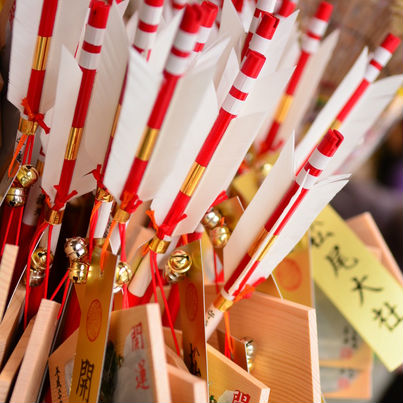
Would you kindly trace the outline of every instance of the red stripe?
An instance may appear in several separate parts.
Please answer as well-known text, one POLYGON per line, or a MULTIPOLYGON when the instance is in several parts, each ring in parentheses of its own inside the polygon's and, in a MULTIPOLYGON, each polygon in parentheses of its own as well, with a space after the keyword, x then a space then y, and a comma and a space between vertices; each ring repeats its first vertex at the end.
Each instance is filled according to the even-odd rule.
POLYGON ((339 113, 336 119, 340 121, 341 122, 343 122, 354 106, 368 87, 369 86, 369 82, 364 79, 363 79, 359 86, 357 88, 346 103, 339 113))
POLYGON ((248 93, 243 92, 239 90, 234 86, 232 86, 230 92, 228 93, 234 97, 242 101, 246 100, 248 93))
MULTIPOLYGON (((188 33, 197 33, 199 29, 202 18, 203 12, 202 14, 202 9, 200 5, 194 4, 192 5, 186 4, 184 14, 179 28, 188 33)), ((174 8, 176 3, 173 2, 174 8)))
POLYGON ((158 25, 151 25, 144 22, 140 20, 139 19, 138 25, 138 29, 145 32, 156 32, 158 28, 158 25))
POLYGON ((315 17, 319 19, 327 22, 330 18, 333 10, 333 5, 330 4, 330 3, 323 1, 322 1, 319 6, 315 14, 315 17))
POLYGON ((111 5, 107 4, 100 0, 93 0, 92 4, 91 5, 90 14, 88 20, 88 24, 96 28, 106 28, 110 6, 111 5))
POLYGON ((41 15, 40 22, 38 30, 38 35, 40 36, 47 37, 52 36, 54 25, 55 18, 57 10, 58 0, 44 0, 43 2, 41 15))
POLYGON ((296 67, 285 92, 289 95, 294 95, 296 89, 303 73, 305 69, 306 64, 309 59, 310 55, 309 53, 302 50, 296 67))
POLYGON ((314 39, 320 40, 321 38, 321 36, 317 35, 316 34, 311 32, 312 31, 308 31, 306 35, 309 37, 313 38, 314 39))
MULTIPOLYGON (((37 113, 39 110, 40 101, 43 88, 43 84, 46 71, 44 70, 37 70, 31 69, 31 74, 28 88, 27 93, 27 97, 28 103, 33 113, 37 113)), ((24 111, 26 114, 27 112, 25 109, 24 111)))
POLYGON ((241 274, 242 272, 250 261, 251 257, 246 253, 243 257, 230 277, 224 286, 224 289, 228 294, 229 290, 241 274))
POLYGON ((200 42, 196 43, 194 50, 194 52, 199 52, 203 50, 205 44, 203 43, 198 43, 200 42))
POLYGON ((179 57, 186 58, 190 55, 191 52, 186 52, 179 50, 175 47, 172 47, 171 49, 171 53, 179 57))
POLYGON ((90 53, 98 54, 101 52, 102 46, 100 45, 94 45, 89 43, 85 41, 84 41, 82 45, 82 49, 90 53))
POLYGON ((257 78, 265 62, 266 58, 262 55, 256 52, 249 50, 249 51, 245 60, 242 65, 241 70, 244 74, 251 78, 257 78))
POLYGON ((377 68, 380 72, 382 70, 383 66, 378 62, 374 59, 371 59, 370 64, 377 68))
MULTIPOLYGON (((133 162, 128 176, 125 185, 124 190, 133 196, 137 194, 140 185, 149 161, 145 161, 135 158, 133 162)), ((122 194, 123 196, 123 191, 122 194)))
POLYGON ((145 4, 155 7, 162 7, 164 3, 164 0, 145 0, 145 4))
POLYGON ((255 271, 257 267, 260 263, 259 261, 255 261, 252 266, 247 273, 240 283, 239 287, 237 289, 232 295, 236 297, 240 293, 251 276, 255 271))
POLYGON ((304 168, 307 173, 309 170, 309 174, 316 177, 320 175, 322 171, 323 170, 320 170, 311 165, 312 164, 308 161, 305 165, 305 167, 304 168))
POLYGON ((84 126, 85 121, 90 99, 96 72, 95 70, 89 70, 82 67, 83 75, 78 96, 74 115, 73 119, 72 126, 80 128, 84 126))

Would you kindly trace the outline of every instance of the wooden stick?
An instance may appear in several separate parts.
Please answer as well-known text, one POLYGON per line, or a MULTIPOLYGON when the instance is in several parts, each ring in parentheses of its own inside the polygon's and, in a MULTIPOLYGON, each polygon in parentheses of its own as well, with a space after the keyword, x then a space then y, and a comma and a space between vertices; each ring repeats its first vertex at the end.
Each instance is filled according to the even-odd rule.
MULTIPOLYGON (((269 296, 255 291, 249 299, 237 302, 231 309, 230 324, 232 334, 239 338, 246 337, 253 339, 256 344, 256 356, 252 373, 255 377, 270 387, 270 403, 320 402, 320 390, 319 367, 316 321, 316 314, 314 309, 303 305, 269 296)), ((215 286, 206 286, 206 304, 212 301, 215 290, 215 286)), ((219 329, 225 329, 222 322, 219 329)), ((209 373, 213 380, 215 375, 209 373)), ((209 342, 215 342, 212 337, 209 342)))
POLYGON ((40 383, 37 379, 41 379, 46 366, 47 361, 57 322, 57 315, 61 304, 49 300, 43 299, 40 305, 28 344, 24 358, 16 382, 10 401, 10 403, 30 403, 36 401, 39 391, 40 383))
POLYGON ((25 292, 24 288, 19 287, 16 291, 0 325, 0 368, 7 353, 9 348, 17 326, 25 296, 25 292))
POLYGON ((207 392, 207 385, 205 381, 185 371, 179 369, 174 366, 168 364, 167 366, 171 392, 172 403, 186 403, 190 402, 195 403, 205 403, 208 401, 207 392))
POLYGON ((0 374, 0 399, 1 403, 6 401, 12 384, 13 383, 19 369, 25 353, 31 333, 34 323, 35 318, 32 318, 21 337, 7 362, 5 366, 0 374))
POLYGON ((0 266, 0 323, 3 316, 6 305, 15 265, 18 253, 19 248, 15 245, 6 244, 4 250, 3 255, 0 266))
POLYGON ((250 402, 265 403, 269 400, 270 388, 226 357, 212 346, 207 344, 208 367, 209 387, 209 396, 213 395, 216 400, 226 391, 233 391, 237 390, 250 396, 250 402))

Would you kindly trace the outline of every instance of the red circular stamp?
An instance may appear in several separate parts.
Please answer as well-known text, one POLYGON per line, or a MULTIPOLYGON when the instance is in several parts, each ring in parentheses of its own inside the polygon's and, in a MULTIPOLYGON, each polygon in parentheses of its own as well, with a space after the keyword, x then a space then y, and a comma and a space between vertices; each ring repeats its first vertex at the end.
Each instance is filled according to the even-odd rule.
POLYGON ((198 307, 198 299, 197 290, 194 284, 190 283, 187 286, 186 290, 185 299, 185 303, 187 315, 189 320, 192 321, 196 318, 198 307))
POLYGON ((102 307, 100 302, 98 299, 94 299, 91 303, 89 307, 87 312, 86 323, 86 331, 88 339, 92 342, 96 340, 99 334, 101 328, 102 322, 102 307))
POLYGON ((296 263, 293 259, 285 258, 277 267, 275 272, 275 276, 278 281, 280 286, 286 290, 293 291, 297 289, 301 286, 302 280, 302 275, 301 270, 297 262, 296 263))

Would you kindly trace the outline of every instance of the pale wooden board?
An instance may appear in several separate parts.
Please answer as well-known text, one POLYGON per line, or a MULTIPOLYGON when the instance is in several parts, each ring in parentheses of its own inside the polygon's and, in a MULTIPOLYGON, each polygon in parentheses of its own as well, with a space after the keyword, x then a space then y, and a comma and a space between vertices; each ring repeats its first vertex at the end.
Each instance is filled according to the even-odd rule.
POLYGON ((57 322, 57 317, 60 306, 60 304, 50 300, 42 299, 29 340, 27 347, 16 382, 10 401, 10 403, 30 403, 36 401, 40 386, 39 380, 42 378, 46 365, 57 322))
POLYGON ((270 388, 226 357, 211 345, 207 344, 208 371, 209 383, 209 396, 213 395, 216 400, 227 390, 232 391, 238 390, 250 396, 250 402, 259 403, 264 403, 268 402, 270 392, 270 388))
POLYGON ((381 257, 380 262, 385 266, 400 285, 403 286, 403 276, 398 265, 395 260, 383 237, 372 216, 370 213, 367 212, 351 218, 346 221, 349 226, 365 245, 368 246, 378 247, 381 251, 381 257))
MULTIPOLYGON (((250 298, 236 303, 230 310, 230 321, 231 333, 238 338, 247 337, 255 341, 257 351, 252 375, 270 387, 270 403, 320 402, 320 386, 316 318, 315 309, 263 294, 255 291, 250 298)), ((206 306, 210 305, 215 295, 214 287, 206 286, 206 306)), ((214 338, 210 338, 210 342, 214 343, 214 338)), ((222 322, 219 329, 224 329, 222 322)))
POLYGON ((187 372, 189 372, 187 367, 182 358, 179 356, 177 354, 174 350, 167 345, 165 345, 165 349, 166 359, 167 363, 175 367, 183 370, 187 372))
POLYGON ((12 353, 6 364, 0 374, 0 402, 5 402, 10 391, 10 388, 16 376, 19 369, 25 353, 26 349, 32 330, 35 318, 32 318, 23 333, 12 353))
POLYGON ((142 337, 144 337, 144 342, 150 373, 148 378, 152 388, 153 398, 153 402, 170 403, 170 393, 165 354, 165 346, 164 342, 159 308, 158 304, 150 303, 119 311, 112 312, 111 316, 109 336, 109 340, 113 342, 117 353, 121 354, 125 345, 127 336, 131 334, 135 325, 141 324, 142 328, 142 337))
POLYGON ((74 360, 78 336, 78 329, 69 336, 50 356, 48 360, 48 367, 52 402, 60 402, 67 403, 69 399, 69 390, 67 382, 71 383, 71 376, 67 379, 66 370, 66 364, 73 360, 74 360))
POLYGON ((17 288, 17 289, 0 325, 0 369, 8 350, 16 329, 24 301, 25 297, 25 289, 22 287, 17 288))
POLYGON ((15 265, 18 253, 19 247, 15 245, 6 244, 4 250, 0 265, 0 322, 2 320, 7 301, 8 294, 13 275, 15 265))
POLYGON ((208 401, 207 392, 207 385, 205 381, 187 372, 168 364, 167 366, 170 385, 172 403, 205 403, 208 401))

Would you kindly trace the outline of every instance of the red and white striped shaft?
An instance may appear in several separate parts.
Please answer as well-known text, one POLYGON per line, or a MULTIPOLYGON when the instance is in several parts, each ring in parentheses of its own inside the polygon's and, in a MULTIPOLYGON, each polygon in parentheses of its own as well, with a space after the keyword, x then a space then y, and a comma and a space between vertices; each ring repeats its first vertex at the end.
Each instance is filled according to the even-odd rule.
POLYGON ((133 45, 135 49, 142 53, 146 50, 148 59, 151 51, 157 34, 157 30, 161 20, 163 8, 164 0, 144 0, 139 11, 139 19, 136 31, 133 45))
POLYGON ((320 3, 314 17, 311 18, 307 32, 302 39, 302 48, 297 65, 291 78, 288 84, 284 94, 278 106, 272 123, 265 138, 260 146, 260 153, 264 153, 272 149, 274 149, 278 146, 273 146, 277 134, 283 121, 286 117, 293 100, 292 96, 293 96, 299 83, 308 61, 311 55, 317 51, 321 39, 325 32, 334 7, 329 3, 324 1, 320 3))
POLYGON ((65 205, 74 171, 77 156, 81 140, 81 135, 77 135, 84 128, 90 99, 95 78, 97 67, 99 63, 101 50, 106 29, 110 6, 99 0, 94 0, 91 5, 89 17, 85 30, 84 39, 78 62, 83 74, 78 95, 70 133, 57 192, 55 200, 55 205, 60 207, 65 205))
POLYGON ((218 116, 197 156, 187 178, 183 184, 157 233, 157 237, 162 240, 166 239, 170 236, 183 215, 186 208, 191 199, 192 195, 203 177, 203 172, 195 181, 192 177, 193 170, 202 171, 207 167, 212 158, 217 147, 225 133, 231 121, 237 116, 260 72, 265 62, 265 57, 250 50, 247 55, 243 63, 240 71, 234 81, 229 93, 225 99, 221 108, 218 116), (190 192, 188 186, 188 181, 192 182, 190 192))
POLYGON ((368 65, 362 81, 337 116, 335 121, 343 122, 354 106, 369 86, 379 75, 381 71, 387 64, 400 43, 400 39, 396 36, 390 33, 389 33, 379 47, 375 51, 368 65))
POLYGON ((218 6, 210 1, 204 1, 201 6, 203 13, 202 19, 198 35, 196 44, 193 52, 201 52, 203 49, 207 41, 211 31, 211 29, 215 21, 218 11, 218 6))
POLYGON ((272 14, 264 14, 260 23, 256 31, 253 35, 251 40, 249 43, 249 50, 253 51, 262 55, 266 54, 269 48, 271 40, 278 26, 279 20, 272 14))
POLYGON ((316 52, 319 46, 321 40, 326 30, 333 10, 333 6, 329 3, 322 1, 319 5, 314 17, 310 19, 307 31, 303 37, 301 45, 303 53, 312 54, 316 52))
POLYGON ((274 12, 274 9, 276 4, 276 0, 258 0, 251 23, 248 34, 246 36, 242 52, 242 58, 244 57, 249 47, 249 44, 251 40, 253 35, 256 31, 262 19, 263 15, 270 13, 270 14, 274 12))
POLYGON ((287 0, 283 0, 283 1, 279 9, 276 14, 277 17, 281 18, 285 18, 289 16, 296 8, 296 3, 295 1, 287 0))
MULTIPOLYGON (((264 231, 272 237, 278 236, 310 189, 314 186, 322 172, 328 164, 335 153, 343 141, 343 136, 337 131, 330 130, 316 148, 302 170, 296 177, 294 181, 264 225, 264 231), (297 194, 298 196, 291 206, 288 205, 297 194), (287 210, 286 215, 278 222, 285 210, 287 210)), ((241 290, 260 262, 256 263, 251 269, 251 264, 257 261, 256 256, 251 255, 249 251, 242 259, 230 278, 225 284, 224 289, 227 294, 235 297, 241 290)), ((258 251, 256 248, 255 255, 258 251)))
MULTIPOLYGON (((166 62, 163 74, 164 78, 159 91, 147 123, 147 128, 159 130, 162 125, 179 79, 184 75, 189 63, 189 57, 192 53, 195 46, 202 16, 202 8, 198 5, 186 5, 182 20, 166 62)), ((146 169, 150 156, 145 157, 140 155, 138 152, 133 162, 121 196, 122 201, 129 195, 135 197, 146 169)), ((143 147, 141 143, 139 150, 143 147)), ((125 205, 120 207, 124 209, 125 205)))
POLYGON ((171 5, 174 11, 176 11, 176 12, 181 10, 185 7, 188 2, 187 0, 172 0, 171 3, 171 5))

